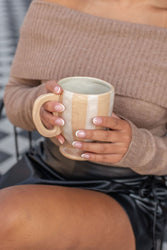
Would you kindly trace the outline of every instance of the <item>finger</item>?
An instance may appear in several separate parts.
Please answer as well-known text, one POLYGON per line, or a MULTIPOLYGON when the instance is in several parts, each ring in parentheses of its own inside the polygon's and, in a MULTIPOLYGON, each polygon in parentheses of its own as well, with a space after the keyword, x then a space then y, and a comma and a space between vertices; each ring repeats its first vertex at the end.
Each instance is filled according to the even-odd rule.
POLYGON ((114 117, 109 117, 103 116, 105 117, 100 116, 99 117, 95 117, 93 118, 93 122, 96 126, 100 126, 108 128, 115 130, 122 130, 126 128, 127 128, 128 124, 128 122, 122 119, 114 117))
POLYGON ((86 142, 74 141, 72 145, 76 148, 81 149, 84 151, 89 152, 95 153, 98 154, 123 154, 127 151, 127 147, 122 143, 96 143, 86 142))
POLYGON ((79 130, 77 131, 76 132, 76 137, 78 137, 80 139, 88 139, 93 141, 110 142, 122 142, 127 141, 126 135, 120 131, 102 130, 79 130))
POLYGON ((46 111, 51 112, 63 112, 65 109, 64 105, 60 103, 53 101, 50 101, 46 102, 43 106, 46 111))
POLYGON ((54 128, 55 127, 46 121, 42 121, 43 125, 48 129, 49 129, 49 130, 54 128))
POLYGON ((41 119, 44 124, 50 124, 51 127, 58 125, 59 126, 64 126, 64 120, 62 118, 58 117, 57 117, 53 115, 49 112, 45 111, 42 107, 41 109, 41 119))
POLYGON ((120 117, 113 112, 112 114, 112 118, 113 117, 120 119, 120 117))
POLYGON ((120 154, 96 154, 85 152, 87 153, 82 154, 81 157, 87 160, 95 162, 100 162, 113 164, 117 163, 121 160, 123 156, 120 154))
POLYGON ((51 80, 45 83, 47 84, 45 86, 48 92, 51 92, 57 94, 61 94, 63 90, 62 89, 60 85, 59 86, 55 80, 51 80))

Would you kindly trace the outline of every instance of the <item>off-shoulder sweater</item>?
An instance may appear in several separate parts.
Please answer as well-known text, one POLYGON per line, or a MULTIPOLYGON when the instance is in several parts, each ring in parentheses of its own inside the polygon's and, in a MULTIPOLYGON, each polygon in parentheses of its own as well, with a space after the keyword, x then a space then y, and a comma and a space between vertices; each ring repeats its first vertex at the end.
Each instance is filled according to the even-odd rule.
MULTIPOLYGON (((167 137, 165 136, 167 131, 167 29, 148 25, 126 22, 102 17, 98 17, 56 4, 39 0, 34 0, 31 4, 21 28, 19 42, 11 70, 9 81, 6 88, 4 100, 7 114, 12 123, 27 130, 35 130, 32 118, 32 108, 34 100, 41 94, 46 93, 44 81, 52 79, 58 80, 65 77, 74 76, 89 76, 99 78, 111 83, 115 88, 116 94, 114 108, 114 112, 130 122, 132 129, 132 140, 127 153, 124 156, 122 160, 114 165, 115 167, 126 168, 130 169, 139 174, 146 174, 163 175, 167 174, 167 137)), ((66 164, 70 163, 71 160, 66 160, 66 164)), ((55 143, 55 139, 51 140, 55 143)))

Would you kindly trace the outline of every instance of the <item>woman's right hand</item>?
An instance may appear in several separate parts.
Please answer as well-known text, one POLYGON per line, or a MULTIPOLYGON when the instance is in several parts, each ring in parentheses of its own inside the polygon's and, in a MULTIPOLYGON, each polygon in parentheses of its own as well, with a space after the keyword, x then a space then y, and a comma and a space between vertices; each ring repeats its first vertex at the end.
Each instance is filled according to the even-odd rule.
MULTIPOLYGON (((63 126, 64 124, 64 120, 58 116, 56 116, 52 113, 54 112, 58 113, 63 112, 65 108, 64 105, 55 101, 47 101, 42 107, 40 113, 41 120, 45 126, 46 128, 51 129, 56 125, 59 126, 63 126)), ((45 89, 46 87, 47 93, 52 93, 60 95, 63 91, 60 85, 57 84, 55 80, 51 80, 47 82, 46 81, 45 89)), ((65 140, 63 136, 61 134, 57 136, 56 135, 56 139, 60 142, 59 143, 63 144, 65 140)))

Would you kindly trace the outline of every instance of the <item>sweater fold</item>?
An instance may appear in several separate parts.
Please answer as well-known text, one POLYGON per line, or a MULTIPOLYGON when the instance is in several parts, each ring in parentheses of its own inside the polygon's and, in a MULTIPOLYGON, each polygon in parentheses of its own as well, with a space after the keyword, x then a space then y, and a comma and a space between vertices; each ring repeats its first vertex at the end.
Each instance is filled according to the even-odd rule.
MULTIPOLYGON (((128 150, 120 162, 114 164, 115 167, 119 167, 122 174, 125 174, 125 168, 128 173, 133 171, 140 174, 167 175, 167 138, 165 135, 167 131, 167 29, 153 26, 126 22, 99 17, 94 16, 59 5, 39 0, 33 0, 28 11, 21 29, 19 42, 11 70, 9 81, 6 87, 4 100, 7 114, 12 123, 27 130, 35 130, 32 117, 32 110, 33 104, 37 97, 46 92, 45 84, 46 80, 59 80, 65 77, 74 76, 87 76, 100 78, 112 84, 115 88, 115 93, 114 112, 128 121, 132 128, 132 140, 128 150), (15 106, 15 112, 10 108, 15 106)), ((63 170, 67 166, 66 172, 72 171, 73 163, 68 159, 59 158, 60 154, 57 147, 50 144, 45 144, 54 148, 48 148, 48 152, 52 152, 48 157, 49 163, 53 160, 53 169, 57 167, 62 159, 64 165, 63 170)), ((51 138, 54 144, 58 144, 56 138, 51 138)), ((113 163, 109 163, 109 167, 113 168, 113 163)))
POLYGON ((34 0, 31 5, 21 29, 20 35, 20 39, 17 50, 11 70, 11 75, 15 77, 19 77, 27 79, 53 79, 58 80, 65 77, 77 75, 78 76, 90 76, 100 78, 111 83, 115 88, 116 94, 136 98, 156 104, 163 107, 167 107, 167 46, 167 29, 153 26, 126 22, 99 17, 94 16, 59 5, 39 0, 34 0))

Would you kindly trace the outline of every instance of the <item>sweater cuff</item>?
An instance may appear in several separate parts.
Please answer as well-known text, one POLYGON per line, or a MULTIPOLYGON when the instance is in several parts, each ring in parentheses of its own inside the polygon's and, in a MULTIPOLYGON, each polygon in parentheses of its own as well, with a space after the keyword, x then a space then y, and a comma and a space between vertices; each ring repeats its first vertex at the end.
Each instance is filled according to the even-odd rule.
POLYGON ((148 130, 140 128, 138 128, 130 121, 128 121, 132 129, 132 139, 129 148, 127 152, 124 156, 121 161, 113 165, 115 166, 131 168, 134 171, 140 174, 145 174, 152 171, 148 169, 144 169, 144 168, 153 156, 155 153, 155 143, 151 134, 148 130))

